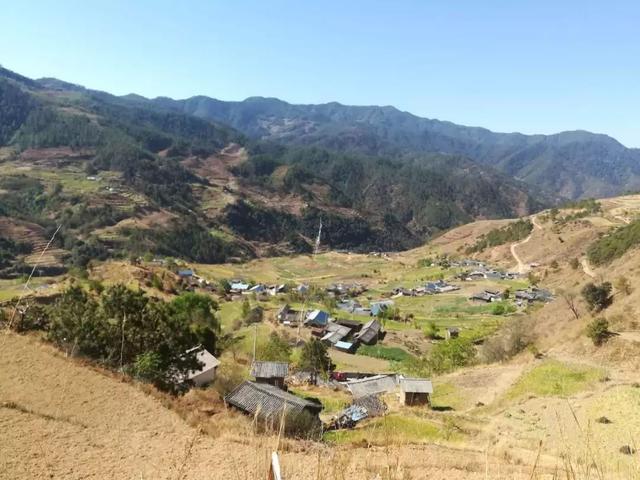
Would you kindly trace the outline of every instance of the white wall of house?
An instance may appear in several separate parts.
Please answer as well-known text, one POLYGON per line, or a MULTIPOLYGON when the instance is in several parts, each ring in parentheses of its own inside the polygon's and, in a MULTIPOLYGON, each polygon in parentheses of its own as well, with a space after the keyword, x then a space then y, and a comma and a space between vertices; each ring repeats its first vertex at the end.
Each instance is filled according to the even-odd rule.
POLYGON ((218 368, 212 368, 202 372, 195 376, 191 378, 195 385, 199 387, 211 383, 215 380, 216 370, 218 368))

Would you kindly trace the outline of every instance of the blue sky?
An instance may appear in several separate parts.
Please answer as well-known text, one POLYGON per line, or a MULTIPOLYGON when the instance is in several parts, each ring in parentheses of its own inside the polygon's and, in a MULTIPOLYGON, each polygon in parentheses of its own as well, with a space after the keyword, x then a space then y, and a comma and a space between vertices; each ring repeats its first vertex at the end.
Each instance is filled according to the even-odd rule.
POLYGON ((151 97, 163 95, 180 98, 201 94, 227 100, 239 100, 256 95, 277 97, 297 104, 336 101, 347 104, 393 105, 418 115, 503 131, 550 133, 564 130, 583 129, 610 134, 628 146, 640 147, 640 1, 467 1, 257 0, 201 1, 23 1, 1 1, 0 65, 31 77, 52 76, 117 94, 136 93, 151 97))

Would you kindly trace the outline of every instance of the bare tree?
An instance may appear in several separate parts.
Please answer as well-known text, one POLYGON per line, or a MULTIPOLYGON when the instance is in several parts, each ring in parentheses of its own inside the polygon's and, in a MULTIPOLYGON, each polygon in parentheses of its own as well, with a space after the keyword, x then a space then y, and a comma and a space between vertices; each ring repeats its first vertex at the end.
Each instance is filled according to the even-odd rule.
POLYGON ((577 304, 577 297, 574 292, 566 291, 562 290, 564 291, 560 291, 560 295, 566 304, 568 308, 575 318, 577 320, 579 320, 580 316, 577 304))

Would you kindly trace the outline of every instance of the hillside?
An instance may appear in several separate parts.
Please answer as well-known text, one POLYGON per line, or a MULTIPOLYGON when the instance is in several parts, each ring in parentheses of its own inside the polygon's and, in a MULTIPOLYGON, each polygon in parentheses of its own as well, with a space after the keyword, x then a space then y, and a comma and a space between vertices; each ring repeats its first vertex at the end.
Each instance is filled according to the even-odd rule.
MULTIPOLYGON (((520 264, 556 295, 552 301, 497 315, 492 306, 474 303, 467 298, 479 289, 525 288, 527 279, 456 280, 460 267, 429 265, 422 260, 448 254, 451 260, 464 257, 464 250, 492 232, 512 225, 510 220, 481 221, 459 227, 416 249, 386 256, 337 253, 259 259, 240 264, 189 264, 203 277, 215 282, 228 278, 242 278, 264 283, 305 282, 321 288, 340 283, 360 282, 368 290, 354 298, 365 304, 396 288, 410 288, 428 279, 443 278, 462 287, 458 291, 426 296, 394 297, 396 308, 413 319, 387 318, 380 352, 403 352, 411 365, 448 341, 441 338, 426 340, 424 330, 433 321, 440 332, 452 325, 460 327, 462 339, 475 339, 478 356, 472 363, 431 375, 434 384, 433 411, 399 406, 393 396, 384 397, 390 408, 385 420, 371 419, 354 429, 328 434, 322 443, 282 440, 252 431, 251 420, 223 407, 215 390, 197 390, 173 400, 139 384, 121 381, 118 375, 66 356, 36 337, 2 332, 0 359, 7 368, 0 370, 0 421, 10 433, 0 445, 0 477, 8 471, 11 478, 80 477, 105 475, 144 478, 218 478, 222 473, 250 479, 263 474, 270 451, 279 449, 286 478, 415 478, 577 478, 638 479, 636 457, 619 451, 626 445, 634 446, 640 427, 635 407, 640 399, 636 381, 640 340, 636 318, 640 292, 636 288, 640 266, 637 251, 640 241, 614 261, 595 268, 585 258, 588 247, 618 229, 632 224, 640 213, 640 197, 631 195, 542 212, 531 218, 533 227, 528 237, 487 248, 473 256, 510 272, 520 264), (610 281, 615 285, 613 304, 600 313, 591 313, 579 294, 586 283, 610 281), (486 357, 524 325, 528 347, 501 358, 486 357), (599 347, 584 335, 586 327, 597 315, 607 318, 612 335, 599 347), (575 294, 578 319, 567 308, 566 294, 575 294), (622 291, 618 279, 626 277, 631 287, 622 291)), ((235 326, 240 314, 240 300, 220 297, 220 316, 224 332, 238 337, 237 347, 222 352, 221 361, 246 369, 250 358, 252 325, 235 326)), ((130 284, 159 294, 142 280, 151 270, 161 275, 161 266, 105 262, 90 270, 91 279, 108 283, 129 280, 130 284)), ((351 355, 330 350, 339 369, 402 370, 406 365, 381 358, 366 349, 351 355)), ((249 300, 265 309, 265 320, 257 327, 259 352, 273 331, 291 339, 290 329, 267 319, 288 299, 264 296, 249 300)), ((331 387, 291 387, 294 392, 322 400, 329 418, 344 401, 343 394, 331 387)), ((310 298, 310 306, 324 308, 320 300, 310 298)))
POLYGON ((570 199, 618 195, 640 189, 640 150, 626 148, 611 137, 582 131, 564 132, 553 135, 525 135, 517 133, 496 133, 483 128, 461 126, 448 122, 418 117, 389 106, 346 106, 335 102, 321 105, 292 105, 277 99, 257 97, 238 102, 227 102, 200 96, 182 100, 159 98, 152 100, 156 105, 228 124, 254 138, 268 139, 286 144, 312 145, 339 151, 400 156, 418 153, 442 153, 465 156, 483 165, 492 167, 542 190, 570 199))
POLYGON ((8 228, 3 234, 9 243, 1 245, 4 275, 14 277, 30 271, 34 254, 60 225, 52 247, 57 250, 40 267, 58 268, 62 265, 84 268, 91 259, 148 255, 172 256, 205 263, 295 252, 310 252, 322 218, 324 247, 363 251, 413 248, 439 232, 474 219, 521 216, 541 208, 546 200, 520 183, 463 157, 439 154, 417 155, 405 159, 331 151, 313 147, 291 147, 248 139, 238 131, 219 122, 153 105, 134 96, 123 98, 53 79, 31 80, 4 69, 0 73, 0 215, 8 228))

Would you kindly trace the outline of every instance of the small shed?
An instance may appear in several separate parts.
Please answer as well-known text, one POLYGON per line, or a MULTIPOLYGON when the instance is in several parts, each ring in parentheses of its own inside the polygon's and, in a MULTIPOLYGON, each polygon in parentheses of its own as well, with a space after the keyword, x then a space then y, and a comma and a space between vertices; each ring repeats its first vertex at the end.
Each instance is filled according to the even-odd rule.
POLYGON ((198 361, 202 366, 196 370, 188 371, 186 378, 196 386, 200 387, 211 383, 215 380, 215 376, 217 368, 220 364, 220 361, 204 348, 200 346, 198 346, 186 352, 189 353, 197 352, 196 357, 198 361))
POLYGON ((257 383, 263 383, 272 385, 281 389, 286 389, 285 380, 289 371, 289 364, 285 362, 259 361, 253 361, 251 369, 251 375, 255 378, 257 383))
POLYGON ((360 331, 355 335, 355 338, 362 343, 369 345, 376 344, 379 338, 381 330, 381 326, 380 322, 376 319, 372 319, 364 325, 360 331))
POLYGON ((335 348, 340 351, 347 353, 353 353, 356 351, 357 347, 357 343, 350 342, 346 341, 339 341, 335 343, 334 348, 335 348))
POLYGON ((376 316, 385 312, 386 310, 394 305, 394 302, 390 300, 385 300, 387 301, 372 302, 370 306, 370 311, 372 316, 376 316))
POLYGON ((178 276, 182 278, 189 278, 193 276, 194 274, 193 270, 189 269, 183 269, 178 271, 178 276))
POLYGON ((425 405, 430 405, 430 396, 433 392, 433 386, 431 380, 416 378, 401 378, 399 384, 400 384, 401 398, 401 404, 408 406, 425 405))

